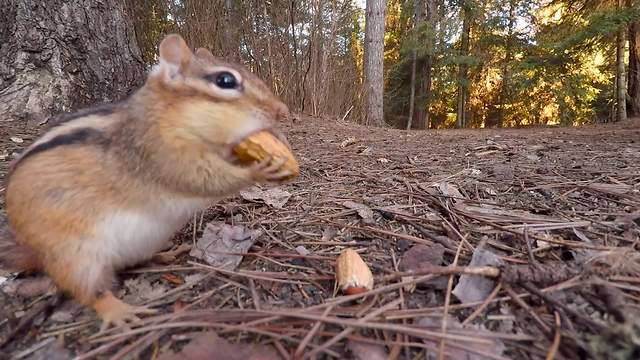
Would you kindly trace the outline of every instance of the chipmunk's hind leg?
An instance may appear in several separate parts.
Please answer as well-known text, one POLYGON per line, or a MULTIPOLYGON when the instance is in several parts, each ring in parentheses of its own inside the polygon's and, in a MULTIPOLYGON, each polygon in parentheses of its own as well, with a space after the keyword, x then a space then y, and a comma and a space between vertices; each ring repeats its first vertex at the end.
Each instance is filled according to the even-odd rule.
POLYGON ((46 263, 51 265, 46 270, 59 287, 84 305, 89 306, 94 309, 102 321, 101 330, 112 325, 122 326, 129 322, 138 320, 136 314, 150 314, 156 311, 145 307, 140 307, 127 304, 116 298, 110 290, 115 274, 114 268, 107 266, 102 266, 93 259, 78 257, 72 260, 64 259, 57 259, 57 261, 47 261, 46 263))
POLYGON ((119 326, 125 326, 129 322, 139 321, 138 315, 143 314, 152 314, 158 312, 154 309, 142 306, 135 306, 125 303, 114 296, 111 291, 106 291, 97 297, 95 301, 91 305, 98 314, 102 320, 101 332, 112 325, 119 326))
POLYGON ((5 214, 0 213, 0 269, 29 273, 41 271, 42 267, 38 253, 29 247, 18 242, 13 232, 9 226, 8 220, 5 214))

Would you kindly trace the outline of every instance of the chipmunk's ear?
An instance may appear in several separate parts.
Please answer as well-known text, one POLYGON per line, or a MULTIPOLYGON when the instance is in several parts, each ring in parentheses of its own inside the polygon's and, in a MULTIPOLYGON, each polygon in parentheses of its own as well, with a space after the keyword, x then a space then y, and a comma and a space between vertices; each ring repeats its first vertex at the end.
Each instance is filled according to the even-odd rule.
POLYGON ((166 36, 160 44, 159 49, 160 60, 158 65, 160 72, 169 78, 174 78, 178 75, 183 75, 193 56, 193 54, 182 37, 176 34, 172 34, 167 36, 166 36))
POLYGON ((195 56, 199 59, 208 63, 212 63, 213 64, 218 63, 219 59, 213 55, 210 51, 204 48, 198 48, 195 53, 195 56))

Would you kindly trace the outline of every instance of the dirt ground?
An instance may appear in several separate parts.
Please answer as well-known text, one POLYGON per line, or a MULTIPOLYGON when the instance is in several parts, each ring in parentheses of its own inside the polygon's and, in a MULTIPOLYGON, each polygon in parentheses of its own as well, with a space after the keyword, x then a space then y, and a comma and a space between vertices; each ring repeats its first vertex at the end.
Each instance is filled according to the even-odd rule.
MULTIPOLYGON (((0 358, 33 359, 100 358, 187 359, 275 359, 279 358, 436 359, 440 353, 451 359, 640 359, 640 257, 637 251, 640 234, 640 119, 624 124, 568 128, 549 128, 419 131, 377 129, 305 117, 286 129, 301 166, 301 177, 282 187, 278 199, 287 202, 280 208, 272 202, 268 191, 262 195, 266 200, 249 200, 247 195, 234 197, 212 207, 177 235, 174 244, 184 252, 168 264, 148 263, 120 274, 117 295, 131 303, 151 305, 161 311, 130 327, 98 333, 99 323, 94 314, 65 297, 39 276, 6 274, 0 292, 0 358), (201 237, 207 224, 215 221, 262 232, 234 269, 214 268, 188 253, 193 242, 201 237), (334 292, 334 268, 337 257, 345 247, 357 250, 375 275, 374 290, 364 295, 347 296, 334 292)), ((0 169, 4 174, 12 155, 34 139, 24 129, 5 127, 0 131, 0 169)))

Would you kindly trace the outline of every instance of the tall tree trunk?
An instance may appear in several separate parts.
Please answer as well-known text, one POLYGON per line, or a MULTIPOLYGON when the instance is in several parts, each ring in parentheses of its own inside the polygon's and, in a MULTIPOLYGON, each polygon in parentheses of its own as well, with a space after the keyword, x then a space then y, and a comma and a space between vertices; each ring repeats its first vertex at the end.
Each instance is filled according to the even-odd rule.
MULTIPOLYGON (((277 83, 274 79, 272 59, 273 58, 272 51, 272 38, 271 34, 267 34, 267 65, 268 77, 269 81, 273 84, 275 93, 278 93, 277 83)), ((268 11, 267 7, 268 7, 266 0, 263 4, 263 16, 265 20, 269 17, 268 11)), ((268 29, 271 30, 271 28, 268 29)))
POLYGON ((424 129, 429 128, 429 112, 432 83, 433 56, 430 54, 435 46, 436 39, 435 28, 435 19, 436 5, 435 0, 414 0, 414 6, 416 9, 416 26, 421 33, 418 37, 419 46, 427 50, 427 54, 418 58, 418 69, 416 89, 416 104, 413 125, 415 129, 424 129))
POLYGON ((406 130, 410 130, 412 126, 415 107, 415 101, 416 79, 417 57, 417 50, 413 49, 412 53, 411 68, 410 91, 409 114, 407 123, 406 130))
POLYGON ((499 109, 498 109, 496 122, 494 125, 498 127, 503 127, 505 119, 505 111, 506 105, 509 100, 511 92, 510 87, 510 80, 511 75, 509 69, 510 62, 512 61, 513 55, 513 40, 515 29, 515 23, 516 21, 515 16, 516 4, 515 0, 509 0, 509 13, 507 35, 505 50, 505 57, 502 72, 502 83, 499 98, 499 109))
POLYGON ((326 112, 326 110, 330 104, 328 100, 330 97, 328 92, 330 79, 328 73, 330 58, 333 57, 337 35, 337 31, 338 21, 344 9, 342 9, 338 13, 337 0, 332 0, 331 5, 331 23, 329 37, 327 44, 323 49, 321 56, 321 63, 320 76, 321 82, 319 91, 320 103, 319 107, 326 112))
MULTIPOLYGON (((640 117, 640 21, 636 21, 629 24, 629 57, 628 80, 628 105, 627 110, 631 116, 640 117)), ((627 0, 627 6, 632 7, 632 0, 627 0)))
POLYGON ((424 112, 424 116, 422 121, 422 128, 426 129, 430 129, 430 107, 432 87, 432 79, 433 59, 433 55, 427 55, 425 60, 424 67, 424 84, 423 86, 425 99, 424 112))
POLYGON ((90 104, 113 101, 125 96, 143 81, 144 65, 131 22, 124 7, 124 1, 104 0, 100 2, 90 2, 78 0, 43 0, 39 1, 19 0, 2 0, 0 11, 0 100, 1 121, 20 121, 32 126, 47 120, 50 116, 61 112, 72 111, 90 104))
MULTIPOLYGON (((299 101, 301 92, 301 86, 304 87, 304 84, 301 84, 299 73, 300 71, 300 62, 298 54, 298 46, 296 30, 296 1, 292 0, 288 9, 289 13, 289 26, 290 32, 292 49, 294 61, 292 74, 294 89, 293 93, 295 101, 299 101)), ((296 110, 304 111, 304 100, 298 105, 296 110)))
MULTIPOLYGON (((456 125, 458 128, 462 128, 466 126, 466 107, 467 99, 468 77, 468 66, 465 58, 465 61, 459 65, 458 84, 457 114, 456 119, 456 125)), ((469 57, 470 44, 469 37, 470 39, 471 21, 472 12, 470 0, 462 0, 463 20, 463 25, 460 49, 460 56, 465 57, 469 57)))
POLYGON ((365 42, 364 67, 366 106, 366 123, 370 125, 380 126, 384 125, 383 105, 384 85, 383 73, 384 53, 384 28, 385 0, 367 0, 366 5, 365 42))
MULTIPOLYGON (((616 48, 616 89, 617 104, 616 111, 616 121, 624 121, 627 119, 626 100, 627 91, 626 80, 626 72, 624 60, 626 40, 625 35, 626 31, 626 27, 621 27, 618 32, 616 48)), ((625 5, 623 0, 618 0, 618 7, 622 9, 625 5)))

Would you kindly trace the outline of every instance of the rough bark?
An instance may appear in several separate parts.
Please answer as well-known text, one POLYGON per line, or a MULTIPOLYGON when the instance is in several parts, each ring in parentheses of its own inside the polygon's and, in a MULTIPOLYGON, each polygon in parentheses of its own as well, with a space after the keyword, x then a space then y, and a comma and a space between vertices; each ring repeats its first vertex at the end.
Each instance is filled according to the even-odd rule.
POLYGON ((436 5, 435 0, 414 0, 414 6, 416 9, 416 25, 422 33, 418 37, 421 47, 428 50, 424 51, 426 54, 419 57, 417 63, 418 68, 416 89, 416 101, 415 112, 413 120, 413 127, 417 129, 425 129, 430 127, 429 112, 432 84, 433 56, 430 54, 435 46, 436 36, 435 31, 436 5))
MULTIPOLYGON (((408 118, 406 126, 406 130, 410 130, 412 127, 415 114, 416 94, 416 88, 417 66, 418 59, 417 52, 417 48, 412 48, 411 65, 410 90, 409 111, 408 118)), ((412 31, 416 31, 416 30, 420 16, 419 13, 419 4, 420 0, 414 0, 413 8, 412 21, 412 31)))
POLYGON ((415 48, 412 52, 411 70, 410 87, 410 94, 409 111, 408 122, 407 120, 406 130, 410 130, 412 126, 414 110, 415 108, 415 101, 416 79, 417 57, 417 51, 415 48))
POLYGON ((331 3, 331 22, 329 36, 329 41, 323 47, 320 62, 321 65, 320 70, 320 83, 318 92, 319 96, 319 109, 326 109, 329 105, 328 82, 329 74, 328 72, 330 59, 330 55, 334 54, 334 51, 337 35, 339 15, 343 12, 338 13, 337 5, 337 1, 333 0, 331 3))
MULTIPOLYGON (((616 48, 616 94, 617 101, 616 114, 616 121, 624 121, 627 119, 626 100, 627 91, 626 80, 626 72, 624 56, 625 55, 626 35, 625 37, 626 29, 622 26, 618 32, 616 48)), ((618 7, 622 9, 625 5, 623 0, 618 0, 618 7)))
POLYGON ((143 81, 144 65, 134 32, 122 1, 113 0, 91 1, 72 0, 68 1, 58 0, 0 0, 0 101, 0 121, 22 121, 31 126, 47 120, 50 116, 61 112, 72 111, 90 104, 108 102, 122 98, 143 81))
MULTIPOLYGON (((629 57, 628 80, 628 87, 627 91, 628 97, 628 105, 627 110, 630 116, 640 117, 640 21, 630 23, 629 28, 629 57)), ((631 3, 629 0, 629 7, 631 3)))
POLYGON ((517 5, 515 0, 509 0, 509 13, 506 44, 505 47, 505 56, 503 64, 501 88, 500 92, 496 119, 492 126, 503 127, 505 120, 505 109, 507 104, 510 100, 511 92, 511 81, 510 64, 513 59, 513 45, 516 20, 515 10, 517 5))
MULTIPOLYGON (((300 66, 300 62, 298 54, 298 41, 296 31, 296 9, 297 9, 295 0, 290 1, 289 14, 289 23, 290 39, 293 49, 292 48, 293 54, 294 66, 292 70, 292 77, 297 80, 300 78, 299 73, 300 66)), ((300 81, 295 81, 293 85, 294 85, 295 90, 293 91, 294 97, 298 102, 301 97, 300 95, 303 90, 304 89, 300 89, 305 85, 300 83, 300 81)), ((298 105, 296 110, 300 109, 301 112, 304 112, 304 102, 302 101, 298 105)))
POLYGON ((380 126, 384 126, 383 106, 384 84, 383 73, 384 51, 384 28, 385 0, 367 0, 366 7, 364 70, 365 84, 366 123, 370 125, 380 126))
MULTIPOLYGON (((462 128, 466 126, 466 111, 468 79, 468 66, 466 62, 459 64, 458 85, 457 114, 456 125, 458 128, 462 128)), ((469 56, 470 44, 469 37, 470 39, 471 22, 472 10, 469 3, 469 0, 462 0, 463 20, 463 25, 460 49, 460 56, 465 57, 469 56)))

